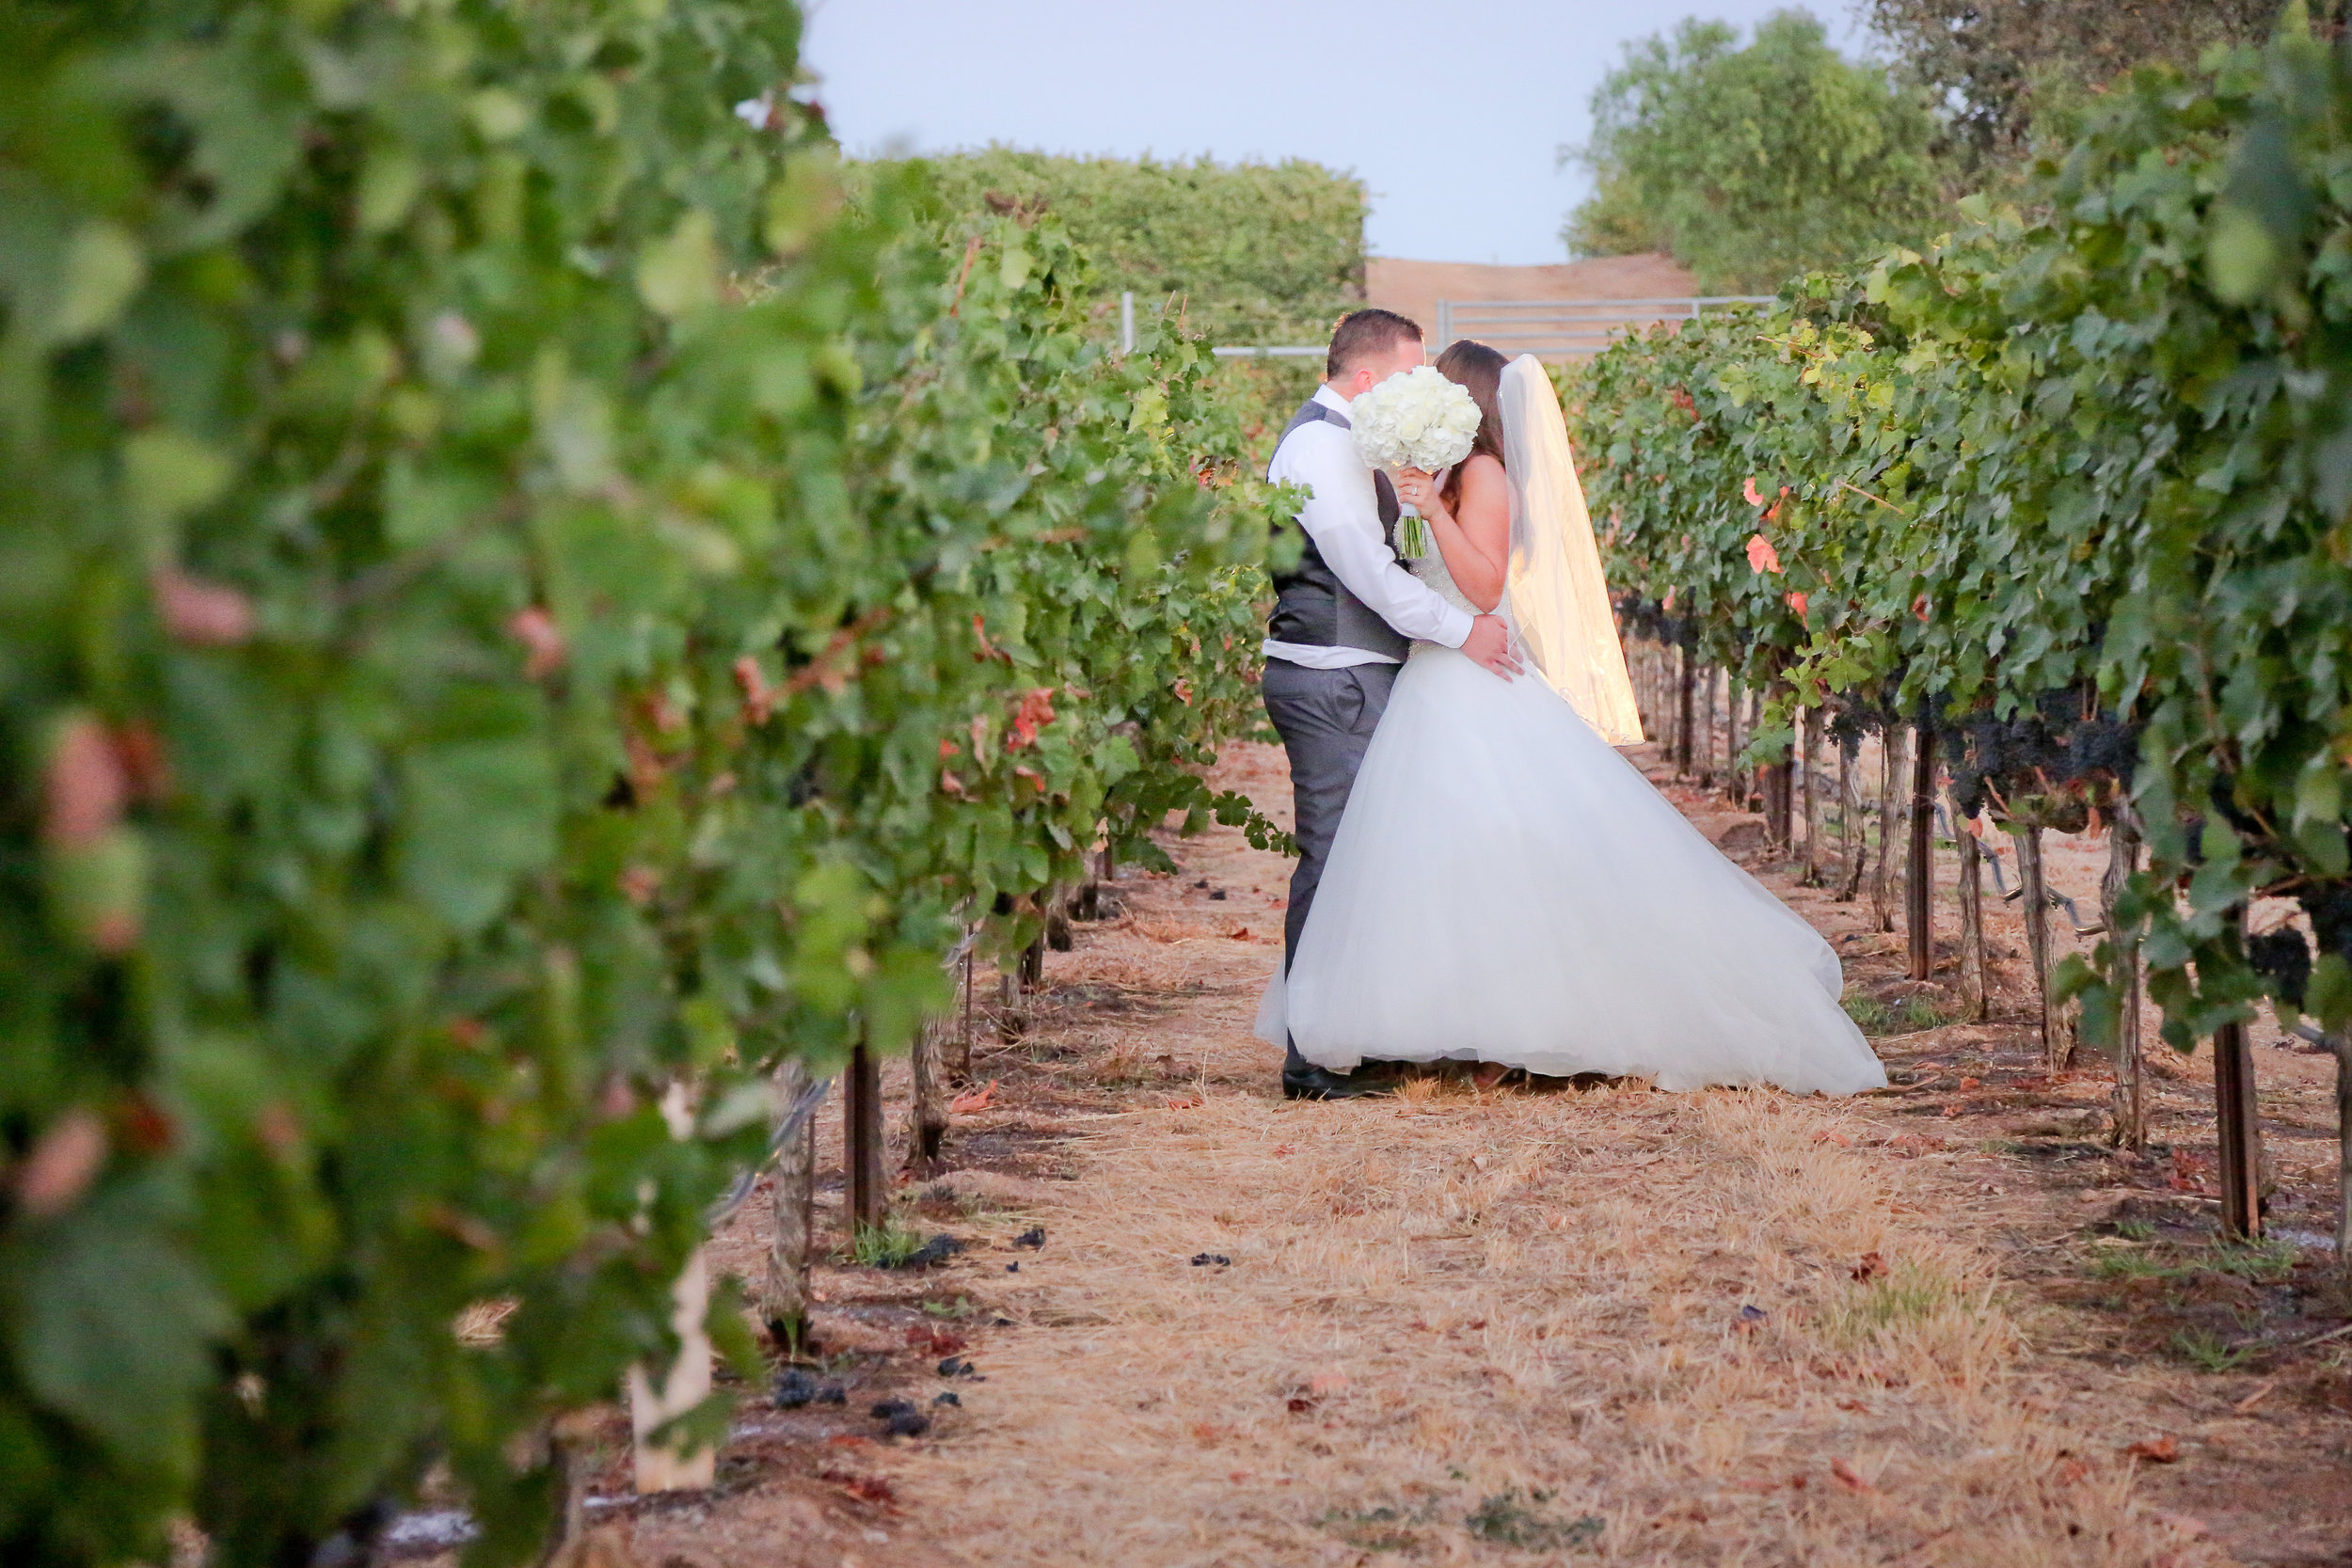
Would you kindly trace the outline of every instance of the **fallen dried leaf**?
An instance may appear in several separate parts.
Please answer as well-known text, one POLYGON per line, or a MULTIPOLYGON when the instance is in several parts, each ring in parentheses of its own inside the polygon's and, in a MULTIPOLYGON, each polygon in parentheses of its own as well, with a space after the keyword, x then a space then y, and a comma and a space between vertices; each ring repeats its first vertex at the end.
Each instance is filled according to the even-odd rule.
POLYGON ((1851 1273, 1851 1279, 1866 1283, 1886 1272, 1887 1266, 1882 1254, 1876 1250, 1864 1254, 1851 1273))
POLYGON ((819 1479, 839 1486, 850 1496, 861 1501, 882 1506, 895 1505, 895 1494, 889 1479, 877 1476, 870 1477, 832 1469, 819 1471, 819 1479))
POLYGON ((1852 1490, 1862 1493, 1874 1493, 1880 1490, 1865 1478, 1847 1461, 1841 1458, 1834 1458, 1830 1463, 1831 1473, 1837 1481, 1852 1490))
POLYGON ((931 1356, 947 1356, 966 1349, 968 1342, 963 1337, 933 1325, 917 1323, 906 1329, 906 1340, 910 1348, 919 1350, 931 1356))
POLYGON ((2178 1461, 2180 1453, 2177 1438, 2167 1434, 2153 1438, 2137 1441, 2128 1446, 2124 1450, 2127 1455, 2156 1464, 2170 1464, 2178 1461))
POLYGON ((952 1115, 970 1115, 993 1106, 999 1085, 998 1081, 993 1080, 979 1089, 967 1091, 949 1101, 949 1110, 952 1115))

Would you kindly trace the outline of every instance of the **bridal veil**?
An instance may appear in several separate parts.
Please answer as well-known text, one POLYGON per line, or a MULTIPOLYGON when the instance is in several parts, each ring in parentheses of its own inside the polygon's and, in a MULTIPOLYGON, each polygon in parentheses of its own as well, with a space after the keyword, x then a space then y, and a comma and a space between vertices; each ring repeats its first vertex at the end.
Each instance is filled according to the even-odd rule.
POLYGON ((1508 592, 1511 618, 1527 651, 1546 680, 1597 733, 1615 747, 1640 744, 1644 736, 1605 580, 1556 393, 1545 366, 1532 355, 1521 355, 1501 375, 1499 395, 1512 505, 1508 592))

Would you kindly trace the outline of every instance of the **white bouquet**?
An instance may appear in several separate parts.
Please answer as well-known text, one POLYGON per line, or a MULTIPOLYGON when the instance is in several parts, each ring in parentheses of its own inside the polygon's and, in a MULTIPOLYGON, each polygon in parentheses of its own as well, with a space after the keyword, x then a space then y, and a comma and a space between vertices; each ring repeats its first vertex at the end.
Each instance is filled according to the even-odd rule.
MULTIPOLYGON (((1433 474, 1464 459, 1470 454, 1483 414, 1469 390, 1432 367, 1421 366, 1391 376, 1351 401, 1348 411, 1357 451, 1369 465, 1392 470, 1410 467, 1433 474)), ((1416 512, 1405 510, 1404 550, 1408 557, 1419 558, 1428 551, 1427 536, 1416 512)))

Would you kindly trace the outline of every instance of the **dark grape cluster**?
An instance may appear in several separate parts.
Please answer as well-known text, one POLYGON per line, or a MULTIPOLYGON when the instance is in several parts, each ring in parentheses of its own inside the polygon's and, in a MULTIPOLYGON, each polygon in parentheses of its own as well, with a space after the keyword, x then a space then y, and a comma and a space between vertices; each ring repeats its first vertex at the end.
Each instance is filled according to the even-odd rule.
POLYGON ((2042 694, 2031 707, 2004 720, 1984 712, 1937 725, 1938 736, 1951 767, 1953 798, 1965 816, 1978 816, 1996 793, 2006 800, 2030 795, 2066 795, 2086 800, 2096 787, 2127 780, 2138 757, 2139 727, 2099 706, 2087 689, 2063 689, 2042 694))
POLYGON ((2274 995, 2299 1007, 2304 999, 2313 962, 2311 950, 2301 931, 2294 927, 2283 927, 2247 938, 2248 966, 2266 979, 2274 995))
POLYGON ((1623 636, 1693 650, 1699 645, 1698 625, 1689 618, 1672 613, 1660 602, 1642 598, 1632 594, 1616 595, 1613 601, 1623 636))

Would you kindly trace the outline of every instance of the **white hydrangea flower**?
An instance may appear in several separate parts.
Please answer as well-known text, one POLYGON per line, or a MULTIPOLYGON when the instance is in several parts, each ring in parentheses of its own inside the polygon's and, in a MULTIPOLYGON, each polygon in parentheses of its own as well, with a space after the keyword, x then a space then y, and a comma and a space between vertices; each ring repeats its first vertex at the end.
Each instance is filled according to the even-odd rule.
POLYGON ((1480 423, 1481 412, 1468 390, 1430 366, 1421 366, 1392 376, 1351 401, 1348 411, 1357 450, 1369 465, 1392 470, 1409 467, 1434 473, 1467 457, 1480 423))

